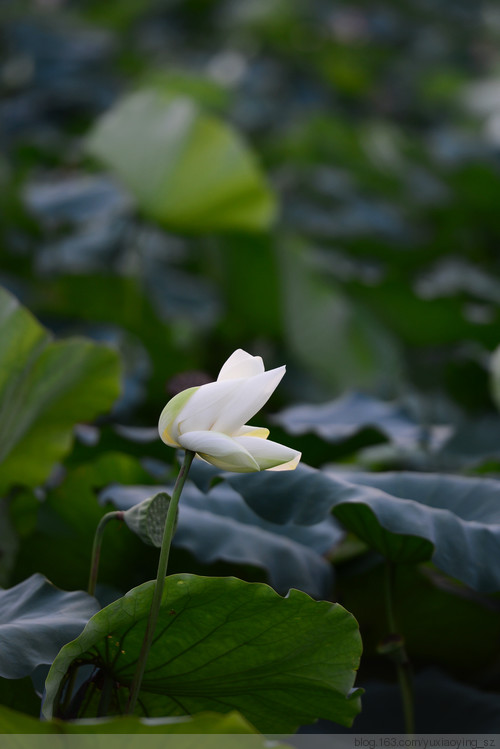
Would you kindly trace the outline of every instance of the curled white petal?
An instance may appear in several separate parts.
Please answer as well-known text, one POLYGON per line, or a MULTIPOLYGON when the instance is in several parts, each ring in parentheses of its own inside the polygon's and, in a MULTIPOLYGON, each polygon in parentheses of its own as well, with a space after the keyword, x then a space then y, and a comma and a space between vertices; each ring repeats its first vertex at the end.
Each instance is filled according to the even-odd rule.
POLYGON ((243 447, 252 456, 259 466, 259 470, 293 470, 297 465, 301 457, 301 453, 293 449, 278 443, 256 437, 242 436, 233 440, 243 447))
POLYGON ((260 471, 259 466, 257 462, 244 446, 225 434, 212 431, 193 431, 179 436, 181 446, 196 453, 205 460, 223 470, 242 473, 260 471))
POLYGON ((231 355, 222 367, 218 376, 218 381, 229 379, 233 379, 253 377, 264 372, 264 366, 262 358, 257 356, 252 356, 240 348, 231 355))
POLYGON ((268 400, 285 374, 286 368, 283 366, 244 380, 224 381, 238 383, 238 387, 223 402, 212 428, 217 431, 232 435, 236 433, 246 422, 256 414, 268 400))

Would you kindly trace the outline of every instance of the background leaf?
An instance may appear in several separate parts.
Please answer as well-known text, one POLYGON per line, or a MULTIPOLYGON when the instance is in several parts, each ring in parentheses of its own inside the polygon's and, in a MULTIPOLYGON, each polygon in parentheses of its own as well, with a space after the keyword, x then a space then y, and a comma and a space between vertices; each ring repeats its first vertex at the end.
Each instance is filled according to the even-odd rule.
POLYGON ((74 424, 79 421, 89 421, 111 407, 119 392, 119 364, 117 354, 106 347, 83 340, 51 341, 51 336, 11 294, 0 287, 0 359, 2 363, 0 381, 0 494, 14 483, 32 487, 46 480, 54 463, 68 453, 72 443, 74 424))
POLYGON ((424 561, 431 558, 440 569, 477 590, 487 592, 500 590, 500 571, 499 556, 500 533, 499 482, 493 479, 477 479, 437 474, 422 474, 405 472, 381 474, 322 471, 300 464, 295 471, 277 477, 264 472, 243 478, 226 473, 225 479, 238 491, 256 512, 272 522, 282 523, 291 521, 308 525, 319 521, 332 511, 340 521, 366 543, 393 561, 404 562, 424 561))
POLYGON ((260 172, 251 153, 234 130, 211 115, 203 113, 195 101, 186 97, 171 95, 150 89, 131 94, 103 117, 93 128, 88 141, 89 151, 110 167, 130 190, 145 213, 172 229, 196 233, 234 229, 254 231, 268 228, 275 216, 275 201, 260 172))
MULTIPOLYGON (((323 439, 333 442, 337 442, 351 438, 362 430, 375 429, 386 438, 405 449, 416 448, 419 444, 428 439, 428 428, 418 423, 406 409, 396 403, 385 402, 367 394, 359 392, 347 392, 340 398, 327 403, 297 405, 289 407, 273 417, 273 421, 293 435, 313 432, 323 439)), ((434 443, 440 444, 450 433, 450 427, 442 427, 435 435, 434 443)))
MULTIPOLYGON (((292 587, 296 587, 314 597, 329 598, 333 582, 333 569, 324 557, 344 535, 342 530, 330 517, 318 525, 306 527, 292 524, 280 525, 266 522, 252 511, 238 493, 225 484, 217 484, 208 494, 202 493, 189 480, 185 486, 179 508, 178 526, 173 540, 173 545, 187 549, 199 560, 207 565, 217 560, 241 564, 248 564, 265 569, 268 573, 270 582, 278 592, 284 594, 292 587)), ((150 495, 153 487, 127 486, 110 486, 100 493, 101 502, 111 502, 117 509, 126 510, 150 495)))
POLYGON ((12 679, 19 679, 30 674, 39 664, 50 664, 63 645, 76 637, 99 607, 95 599, 83 592, 67 592, 56 589, 43 575, 36 574, 25 581, 7 590, 0 590, 0 676, 12 679))

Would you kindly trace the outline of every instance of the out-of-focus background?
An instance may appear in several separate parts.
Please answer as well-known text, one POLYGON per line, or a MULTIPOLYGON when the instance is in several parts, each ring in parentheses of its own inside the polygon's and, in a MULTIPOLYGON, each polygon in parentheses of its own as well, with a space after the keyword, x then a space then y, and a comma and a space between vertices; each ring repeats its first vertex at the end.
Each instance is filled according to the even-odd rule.
MULTIPOLYGON (((293 586, 317 598, 339 601, 358 619, 364 647, 358 683, 367 690, 354 731, 404 730, 395 669, 386 657, 391 621, 383 602, 388 570, 392 570, 397 621, 415 674, 417 732, 500 731, 500 576, 498 484, 500 457, 500 5, 462 0, 106 0, 4 0, 0 4, 0 128, 0 586, 10 587, 40 572, 64 590, 85 589, 94 532, 110 501, 121 510, 167 485, 178 470, 176 453, 159 441, 155 423, 167 400, 182 389, 215 379, 223 362, 238 347, 263 357, 266 368, 287 364, 287 375, 255 423, 271 426, 272 439, 303 451, 302 464, 272 486, 269 475, 245 477, 230 477, 213 487, 197 460, 184 499, 169 570, 265 581, 283 595, 293 586), (55 336, 50 341, 34 316, 55 336), (346 500, 344 480, 353 483, 346 500)), ((103 604, 155 575, 157 552, 125 528, 108 532, 97 591, 103 604)), ((0 679, 0 703, 39 716, 43 678, 0 679)), ((346 731, 345 727, 321 723, 311 730, 346 731)))
POLYGON ((427 420, 436 420, 435 410, 477 412, 490 408, 487 358, 500 339, 500 176, 498 158, 500 135, 499 9, 497 4, 418 0, 350 3, 288 0, 123 0, 116 2, 43 0, 27 2, 2 2, 1 69, 2 113, 0 281, 59 336, 80 333, 118 345, 126 365, 126 389, 117 411, 129 423, 153 423, 166 396, 192 382, 212 378, 227 355, 238 346, 265 355, 267 365, 288 363, 287 398, 318 403, 350 389, 420 402, 431 395, 427 420), (187 381, 171 380, 180 371, 194 371, 187 381))

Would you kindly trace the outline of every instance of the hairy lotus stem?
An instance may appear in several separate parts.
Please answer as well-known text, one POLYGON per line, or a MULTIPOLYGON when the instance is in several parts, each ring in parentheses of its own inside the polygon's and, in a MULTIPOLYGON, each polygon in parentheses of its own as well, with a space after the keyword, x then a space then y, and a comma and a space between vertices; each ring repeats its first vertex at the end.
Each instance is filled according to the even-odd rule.
POLYGON ((131 686, 129 699, 125 713, 130 714, 134 712, 141 686, 159 614, 163 593, 170 549, 175 527, 176 514, 179 501, 191 464, 195 455, 192 451, 186 450, 183 464, 179 472, 169 505, 165 523, 156 581, 148 620, 140 654, 137 662, 136 669, 131 686))

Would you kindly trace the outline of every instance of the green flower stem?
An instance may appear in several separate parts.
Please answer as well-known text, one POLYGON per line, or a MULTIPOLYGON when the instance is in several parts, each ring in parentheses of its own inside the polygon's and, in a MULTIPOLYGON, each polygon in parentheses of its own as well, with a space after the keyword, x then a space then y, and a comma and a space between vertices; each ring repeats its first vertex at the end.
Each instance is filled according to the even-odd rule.
POLYGON ((102 517, 98 525, 95 533, 91 558, 90 577, 89 575, 88 591, 89 595, 94 595, 97 581, 101 550, 104 532, 105 528, 109 521, 114 520, 123 520, 123 511, 114 511, 108 513, 102 517))
POLYGON ((392 659, 396 666, 403 707, 405 728, 407 734, 415 734, 414 701, 412 678, 410 663, 405 649, 403 637, 399 634, 394 610, 394 589, 395 565, 388 560, 385 577, 385 587, 386 613, 389 630, 389 636, 384 644, 378 650, 387 655, 392 659))
POLYGON ((169 555, 174 530, 178 504, 182 490, 195 454, 194 452, 186 450, 183 464, 179 472, 169 505, 165 524, 155 586, 148 620, 140 654, 137 662, 136 669, 131 686, 129 699, 126 710, 126 714, 132 714, 135 709, 152 642, 162 600, 169 555))

